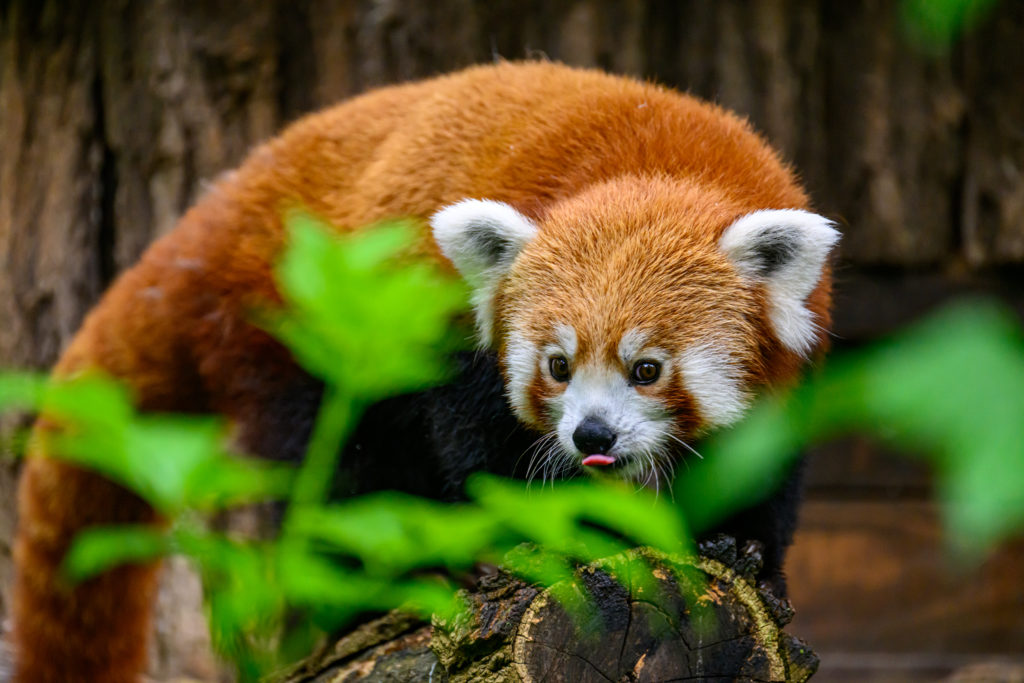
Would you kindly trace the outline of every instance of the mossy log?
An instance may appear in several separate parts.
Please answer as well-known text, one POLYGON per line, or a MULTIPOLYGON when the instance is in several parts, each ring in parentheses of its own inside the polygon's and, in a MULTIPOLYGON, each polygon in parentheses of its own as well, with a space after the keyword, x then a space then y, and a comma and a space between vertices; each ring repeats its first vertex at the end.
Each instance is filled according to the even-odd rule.
POLYGON ((465 597, 470 609, 453 620, 428 623, 397 611, 355 629, 297 666, 282 680, 288 683, 414 682, 433 683, 533 683, 560 681, 578 683, 700 681, 803 682, 815 672, 819 660, 807 646, 781 629, 794 615, 788 602, 776 599, 767 588, 755 586, 752 579, 760 565, 759 549, 754 544, 738 550, 733 539, 722 537, 702 546, 699 558, 674 558, 642 549, 579 570, 575 582, 545 592, 503 572, 484 575, 465 597), (553 595, 590 607, 568 611, 553 595))

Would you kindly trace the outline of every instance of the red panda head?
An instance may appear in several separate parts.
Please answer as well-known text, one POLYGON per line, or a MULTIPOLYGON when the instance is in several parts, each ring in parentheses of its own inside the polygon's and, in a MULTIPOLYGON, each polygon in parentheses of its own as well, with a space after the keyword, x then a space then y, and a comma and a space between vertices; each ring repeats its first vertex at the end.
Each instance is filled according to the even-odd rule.
POLYGON ((442 209, 431 220, 436 243, 472 286, 480 342, 499 351, 509 401, 520 420, 553 436, 537 467, 549 475, 578 470, 579 465, 611 465, 622 476, 654 484, 693 440, 711 428, 732 424, 742 416, 758 387, 791 377, 804 359, 825 341, 820 319, 828 314, 810 303, 812 292, 824 291, 819 308, 827 305, 827 256, 839 237, 827 219, 800 209, 754 209, 716 189, 670 178, 624 178, 602 183, 555 204, 536 223, 503 202, 468 199, 442 209))

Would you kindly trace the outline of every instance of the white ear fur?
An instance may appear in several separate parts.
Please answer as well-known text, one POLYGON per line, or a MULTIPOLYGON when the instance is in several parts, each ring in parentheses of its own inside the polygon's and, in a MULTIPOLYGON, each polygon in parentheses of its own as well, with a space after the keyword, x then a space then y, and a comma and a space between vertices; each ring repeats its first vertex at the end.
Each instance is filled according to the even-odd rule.
POLYGON ((476 314, 476 323, 481 346, 486 347, 492 343, 493 317, 493 302, 499 281, 508 271, 516 257, 538 232, 533 222, 507 204, 490 200, 467 199, 445 207, 430 218, 434 238, 443 253, 461 273, 472 289, 472 301, 476 314))
POLYGON ((805 356, 814 346, 817 326, 810 311, 805 308, 804 301, 819 282, 828 254, 840 238, 831 221, 819 215, 801 210, 759 210, 742 217, 725 230, 719 242, 720 248, 744 277, 764 283, 770 298, 770 319, 776 335, 785 346, 805 356))

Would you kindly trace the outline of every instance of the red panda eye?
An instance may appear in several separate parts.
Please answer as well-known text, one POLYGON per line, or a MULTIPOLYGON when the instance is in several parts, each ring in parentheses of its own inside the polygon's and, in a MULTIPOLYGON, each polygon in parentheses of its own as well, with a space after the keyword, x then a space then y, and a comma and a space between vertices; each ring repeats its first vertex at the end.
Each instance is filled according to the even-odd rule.
POLYGON ((549 370, 552 378, 559 382, 568 382, 570 378, 570 372, 568 360, 563 356, 552 356, 549 360, 549 370))
POLYGON ((634 383, 643 385, 650 384, 657 380, 660 375, 661 365, 657 361, 649 360, 641 360, 634 364, 631 373, 631 378, 634 383))

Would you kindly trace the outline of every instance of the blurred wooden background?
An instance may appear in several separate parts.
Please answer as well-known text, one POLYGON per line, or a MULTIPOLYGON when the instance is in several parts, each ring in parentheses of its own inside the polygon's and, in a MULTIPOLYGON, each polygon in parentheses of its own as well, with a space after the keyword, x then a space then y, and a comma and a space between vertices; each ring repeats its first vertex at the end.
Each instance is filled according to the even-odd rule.
MULTIPOLYGON (((102 289, 156 236, 168 230, 211 178, 237 164, 251 146, 302 114, 373 86, 430 75, 494 58, 547 58, 650 78, 711 99, 745 114, 799 168, 821 211, 839 220, 845 233, 838 273, 836 347, 851 347, 884 335, 954 296, 989 292, 1024 312, 1024 2, 1003 0, 947 51, 921 50, 908 36, 895 0, 848 2, 789 0, 695 2, 620 0, 415 0, 192 2, 181 0, 0 0, 0 367, 43 368, 52 363, 102 289)), ((947 563, 926 471, 852 439, 818 450, 811 460, 808 502, 789 568, 798 616, 791 629, 822 653, 824 664, 817 680, 937 680, 959 666, 990 658, 1024 658, 1024 546, 1006 548, 979 570, 965 571, 947 563)), ((0 585, 8 586, 13 464, 0 464, 0 585)), ((164 652, 164 669, 192 665, 164 652)))

